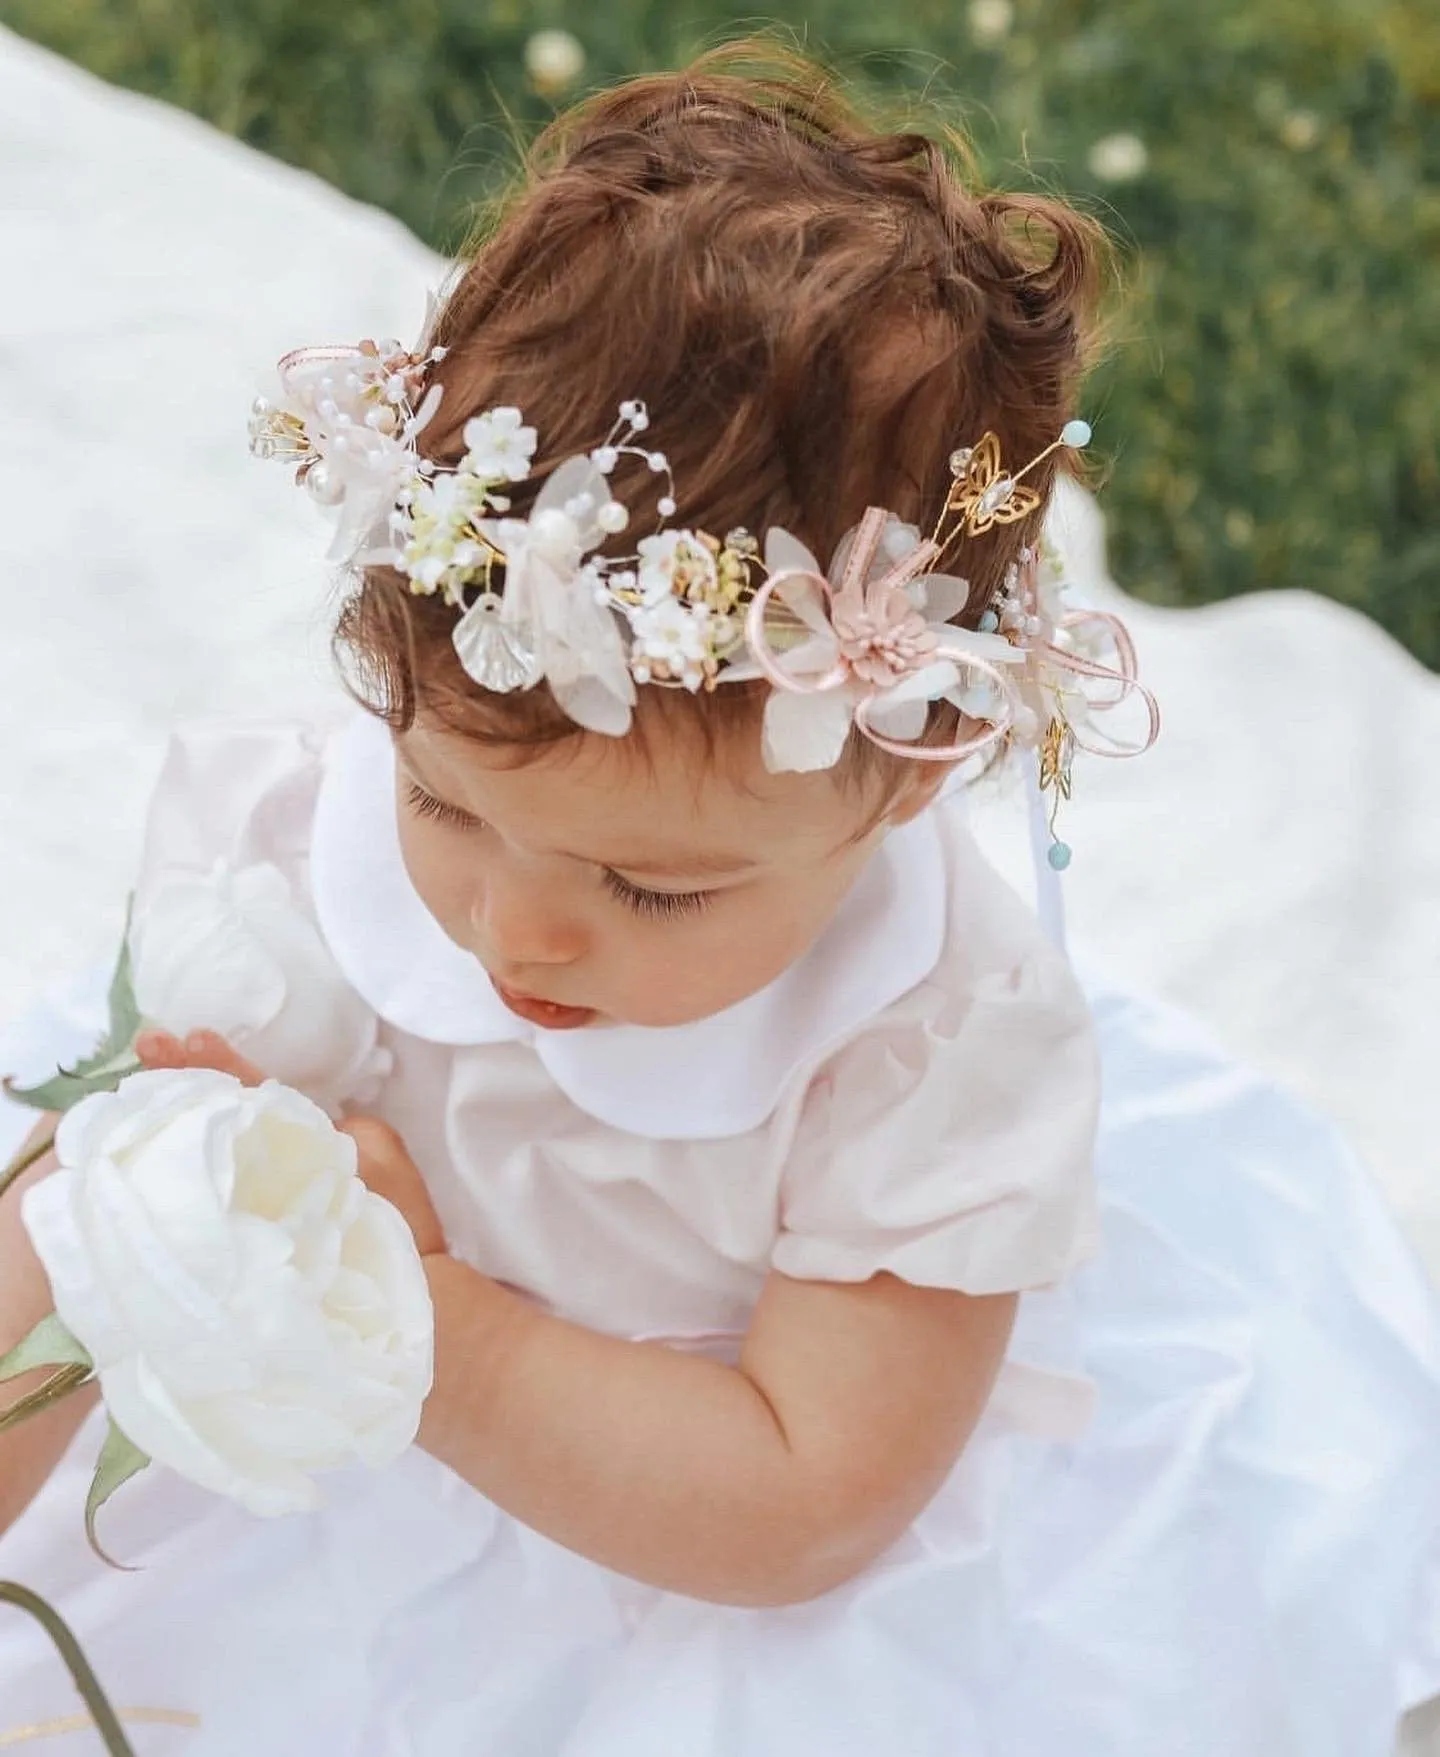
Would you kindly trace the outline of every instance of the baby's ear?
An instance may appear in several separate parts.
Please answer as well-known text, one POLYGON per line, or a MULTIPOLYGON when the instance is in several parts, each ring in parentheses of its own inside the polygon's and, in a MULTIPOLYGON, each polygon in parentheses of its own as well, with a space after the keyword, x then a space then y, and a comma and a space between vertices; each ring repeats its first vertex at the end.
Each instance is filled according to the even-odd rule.
POLYGON ((954 765, 947 763, 935 763, 916 761, 911 766, 901 790, 895 796, 886 812, 884 821, 889 829, 897 828, 913 820, 934 801, 950 774, 954 765))

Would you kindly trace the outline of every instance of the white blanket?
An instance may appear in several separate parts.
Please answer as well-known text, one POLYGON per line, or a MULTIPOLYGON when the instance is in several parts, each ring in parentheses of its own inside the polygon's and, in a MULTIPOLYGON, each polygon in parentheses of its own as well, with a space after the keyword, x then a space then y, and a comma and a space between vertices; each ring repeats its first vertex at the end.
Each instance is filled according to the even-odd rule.
MULTIPOLYGON (((381 333, 413 338, 442 265, 396 223, 168 108, 109 88, 0 31, 0 348, 7 417, 0 425, 0 587, 5 615, 0 648, 0 1023, 45 985, 114 947, 150 784, 168 725, 182 715, 303 711, 336 698, 328 670, 321 532, 305 499, 246 456, 244 415, 265 366, 291 345, 381 333)), ((1379 1175, 1432 1266, 1440 1270, 1440 683, 1362 617, 1298 590, 1180 612, 1123 604, 1167 722, 1160 746, 1138 763, 1082 762, 1064 833, 1077 851, 1065 884, 1073 935, 1127 983, 1188 1005, 1225 1040, 1341 1122, 1379 1175)), ((1099 517, 1078 494, 1061 509, 1085 595, 1108 598, 1099 517)))

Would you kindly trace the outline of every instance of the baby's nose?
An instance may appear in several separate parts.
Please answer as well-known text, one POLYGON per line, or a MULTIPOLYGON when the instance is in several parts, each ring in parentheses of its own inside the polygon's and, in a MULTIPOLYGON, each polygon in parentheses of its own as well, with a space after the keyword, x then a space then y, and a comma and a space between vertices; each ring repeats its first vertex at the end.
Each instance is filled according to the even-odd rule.
POLYGON ((472 929, 487 954, 484 961, 504 981, 508 972, 516 972, 528 966, 573 964, 584 951, 584 936, 579 924, 547 902, 544 894, 522 883, 489 883, 472 908, 472 929))

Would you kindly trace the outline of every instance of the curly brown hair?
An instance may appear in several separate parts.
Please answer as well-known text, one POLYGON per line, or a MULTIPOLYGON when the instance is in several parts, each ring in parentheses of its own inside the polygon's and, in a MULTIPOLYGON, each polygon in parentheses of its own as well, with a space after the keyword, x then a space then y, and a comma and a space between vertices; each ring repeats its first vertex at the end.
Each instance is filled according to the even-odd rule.
MULTIPOLYGON (((459 461, 465 421, 490 406, 517 405, 541 435, 534 476, 515 495, 521 513, 551 468, 604 439, 622 399, 643 398, 653 417, 647 441, 668 454, 677 483, 678 523, 716 533, 783 525, 823 558, 872 503, 920 525, 932 523, 949 489, 951 450, 993 429, 1012 465, 1040 453, 1068 420, 1091 343, 1106 240, 1098 225, 1056 200, 979 189, 961 140, 872 128, 818 65, 754 42, 710 53, 682 72, 636 78, 585 101, 547 127, 531 151, 526 177, 457 274, 442 304, 433 338, 449 351, 432 372, 444 395, 420 450, 443 465, 459 461)), ((450 641, 456 613, 388 569, 370 568, 343 609, 335 641, 353 691, 400 731, 418 715, 491 745, 531 747, 581 735, 543 686, 506 696, 484 692, 461 672, 450 641)), ((679 716, 698 723, 711 744, 723 726, 755 720, 765 686, 736 684, 696 698, 681 690, 641 689, 635 729, 679 716)), ((1036 538, 1038 516, 966 543, 963 563, 972 594, 958 622, 973 625, 1023 544, 1036 538)), ((906 766, 852 737, 849 773, 906 766)), ((619 498, 644 505, 644 467, 614 477, 619 498)), ((956 710, 935 706, 926 740, 954 738, 956 710)), ((1065 454, 1058 453, 1029 478, 1046 498, 1065 454)))

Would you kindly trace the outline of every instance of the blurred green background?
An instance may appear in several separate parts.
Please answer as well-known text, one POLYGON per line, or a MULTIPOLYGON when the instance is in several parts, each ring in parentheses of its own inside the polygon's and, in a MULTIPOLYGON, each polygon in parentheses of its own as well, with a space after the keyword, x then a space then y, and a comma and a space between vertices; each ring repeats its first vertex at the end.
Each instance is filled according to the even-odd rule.
POLYGON ((1105 495, 1116 575, 1129 590, 1161 602, 1196 603, 1254 589, 1304 586, 1364 609, 1432 667, 1440 664, 1440 2, 1426 0, 828 0, 749 17, 691 0, 0 0, 0 21, 115 81, 168 100, 398 216, 440 249, 460 243, 472 205, 513 175, 517 142, 572 96, 637 70, 678 64, 699 48, 776 23, 907 118, 935 108, 966 125, 993 180, 1062 192, 1107 221, 1125 249, 1128 287, 1114 346, 1087 399, 1109 467, 1105 495))

